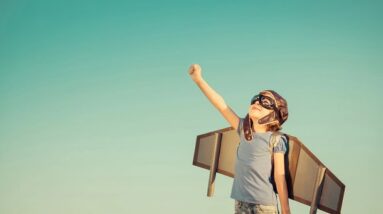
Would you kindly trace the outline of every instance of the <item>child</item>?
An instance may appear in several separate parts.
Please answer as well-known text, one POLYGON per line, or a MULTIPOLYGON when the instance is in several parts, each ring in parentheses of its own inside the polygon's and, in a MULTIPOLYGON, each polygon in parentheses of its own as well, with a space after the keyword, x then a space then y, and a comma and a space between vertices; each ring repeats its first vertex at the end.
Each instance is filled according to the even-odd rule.
POLYGON ((235 112, 227 105, 222 97, 210 87, 206 81, 202 78, 201 71, 201 66, 194 64, 189 67, 189 75, 209 100, 219 111, 222 115, 238 133, 240 137, 240 143, 238 147, 235 169, 235 175, 232 189, 231 196, 235 201, 235 214, 270 214, 279 212, 276 197, 273 186, 274 179, 281 204, 282 214, 290 214, 288 198, 288 192, 285 177, 284 155, 287 150, 287 139, 282 136, 270 152, 269 141, 272 133, 281 129, 281 125, 286 121, 288 116, 287 103, 280 95, 271 90, 266 90, 254 96, 249 107, 249 112, 245 118, 239 118, 235 112))

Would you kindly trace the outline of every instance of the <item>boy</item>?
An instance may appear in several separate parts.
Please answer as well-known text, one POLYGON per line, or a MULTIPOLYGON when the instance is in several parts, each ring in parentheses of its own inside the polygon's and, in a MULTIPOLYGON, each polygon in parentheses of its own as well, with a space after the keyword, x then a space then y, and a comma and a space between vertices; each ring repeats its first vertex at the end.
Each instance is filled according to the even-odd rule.
POLYGON ((287 150, 287 140, 283 135, 270 152, 269 141, 272 133, 280 130, 282 125, 288 118, 287 103, 281 96, 274 91, 270 90, 263 91, 259 94, 254 96, 249 107, 249 112, 245 118, 239 118, 235 112, 227 105, 222 97, 210 87, 206 81, 202 78, 201 71, 201 66, 194 64, 189 67, 189 75, 209 100, 219 111, 222 115, 237 132, 241 140, 237 150, 237 158, 235 168, 235 173, 231 196, 235 201, 235 214, 266 214, 278 213, 277 199, 273 187, 273 181, 274 179, 281 204, 282 214, 290 214, 288 198, 288 192, 285 177, 284 155, 287 150))

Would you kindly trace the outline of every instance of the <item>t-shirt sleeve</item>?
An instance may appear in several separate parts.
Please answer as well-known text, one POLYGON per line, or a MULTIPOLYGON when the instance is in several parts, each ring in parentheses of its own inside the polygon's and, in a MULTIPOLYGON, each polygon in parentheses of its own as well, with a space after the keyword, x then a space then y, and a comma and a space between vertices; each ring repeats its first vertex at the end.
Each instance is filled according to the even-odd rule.
POLYGON ((240 136, 243 128, 243 123, 244 119, 242 118, 240 118, 237 130, 236 130, 238 135, 240 136))
POLYGON ((288 141, 286 136, 284 135, 282 135, 278 143, 274 146, 273 151, 275 153, 286 153, 288 145, 288 141))

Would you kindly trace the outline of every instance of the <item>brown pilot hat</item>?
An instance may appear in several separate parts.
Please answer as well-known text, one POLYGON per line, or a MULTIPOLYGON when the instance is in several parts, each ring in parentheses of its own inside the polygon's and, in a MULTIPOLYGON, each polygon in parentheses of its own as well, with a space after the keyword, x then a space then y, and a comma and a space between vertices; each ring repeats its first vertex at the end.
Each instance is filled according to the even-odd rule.
POLYGON ((288 116, 288 108, 287 101, 280 95, 276 92, 272 90, 265 90, 259 93, 261 94, 261 95, 269 97, 273 99, 275 103, 275 111, 274 111, 268 115, 258 121, 261 124, 265 124, 270 123, 278 119, 279 125, 281 125, 287 120, 288 116))
MULTIPOLYGON (((273 107, 274 111, 264 117, 259 119, 258 122, 260 124, 271 124, 277 122, 280 127, 287 119, 288 117, 288 110, 287 101, 281 96, 276 92, 272 90, 264 90, 259 93, 259 94, 270 98, 273 100, 273 107)), ((244 120, 243 127, 246 140, 251 140, 252 138, 252 129, 251 129, 253 121, 250 118, 248 114, 247 114, 244 120)))

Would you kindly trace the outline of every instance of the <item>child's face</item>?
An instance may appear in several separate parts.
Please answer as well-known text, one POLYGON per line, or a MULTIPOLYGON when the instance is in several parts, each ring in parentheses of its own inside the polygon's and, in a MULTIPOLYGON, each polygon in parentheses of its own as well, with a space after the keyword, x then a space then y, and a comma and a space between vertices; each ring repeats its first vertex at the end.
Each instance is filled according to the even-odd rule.
POLYGON ((249 106, 249 114, 250 118, 255 119, 252 121, 259 121, 257 120, 267 115, 273 111, 273 110, 268 109, 264 107, 259 104, 259 101, 256 101, 255 103, 249 106))

